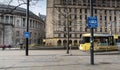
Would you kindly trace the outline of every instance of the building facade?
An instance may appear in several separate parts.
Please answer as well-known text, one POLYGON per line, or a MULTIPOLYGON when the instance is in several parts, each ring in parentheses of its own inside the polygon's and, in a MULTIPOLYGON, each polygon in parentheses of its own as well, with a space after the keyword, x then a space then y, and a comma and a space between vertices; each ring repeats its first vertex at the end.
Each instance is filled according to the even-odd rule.
MULTIPOLYGON (((87 17, 91 16, 90 15, 90 0, 47 0, 47 9, 46 26, 46 44, 49 45, 65 45, 67 43, 68 39, 68 34, 70 38, 69 39, 70 44, 74 45, 78 45, 80 44, 80 40, 81 34, 86 33, 90 33, 90 29, 86 27, 87 23, 87 17), (68 33, 69 30, 69 35, 68 33)), ((96 33, 109 34, 119 34, 120 32, 120 0, 93 0, 93 16, 96 16, 98 19, 98 28, 94 29, 95 34, 96 33)))
MULTIPOLYGON (((6 5, 0 5, 0 45, 10 45, 15 46, 17 44, 25 44, 24 32, 26 32, 27 25, 26 20, 26 9, 20 8, 21 7, 9 6, 9 7, 6 5)), ((44 21, 40 19, 41 18, 37 16, 30 11, 29 16, 29 31, 30 33, 29 44, 41 44, 45 34, 44 21)))

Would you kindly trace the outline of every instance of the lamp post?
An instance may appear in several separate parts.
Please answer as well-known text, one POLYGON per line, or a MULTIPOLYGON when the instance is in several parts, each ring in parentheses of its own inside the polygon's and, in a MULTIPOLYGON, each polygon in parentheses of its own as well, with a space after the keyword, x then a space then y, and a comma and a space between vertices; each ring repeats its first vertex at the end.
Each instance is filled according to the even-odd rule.
MULTIPOLYGON (((26 15, 27 19, 27 27, 26 31, 29 32, 29 0, 27 0, 27 17, 26 15)), ((26 56, 28 56, 28 38, 26 38, 26 56)))

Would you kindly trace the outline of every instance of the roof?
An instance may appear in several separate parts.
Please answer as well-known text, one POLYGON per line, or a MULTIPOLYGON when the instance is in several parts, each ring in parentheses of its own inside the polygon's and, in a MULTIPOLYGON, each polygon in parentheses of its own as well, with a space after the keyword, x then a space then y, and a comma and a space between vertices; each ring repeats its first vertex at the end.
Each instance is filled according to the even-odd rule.
MULTIPOLYGON (((23 8, 10 5, 0 4, 0 13, 5 14, 10 14, 15 15, 26 16, 26 9, 23 8)), ((32 18, 34 18, 42 21, 39 17, 30 11, 29 12, 29 16, 32 18)))

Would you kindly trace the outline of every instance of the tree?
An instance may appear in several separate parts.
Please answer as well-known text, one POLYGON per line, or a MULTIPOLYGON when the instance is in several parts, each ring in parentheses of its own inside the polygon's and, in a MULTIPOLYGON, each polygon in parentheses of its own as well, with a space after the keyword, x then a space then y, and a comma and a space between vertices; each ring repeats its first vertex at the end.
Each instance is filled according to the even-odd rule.
MULTIPOLYGON (((69 37, 70 39, 70 35, 71 27, 69 26, 73 25, 70 23, 74 23, 74 26, 77 26, 79 24, 75 22, 78 22, 76 21, 78 17, 76 16, 73 18, 71 18, 72 14, 70 10, 68 9, 72 7, 68 6, 69 5, 69 1, 71 0, 65 0, 67 1, 63 3, 65 4, 61 6, 63 7, 59 6, 56 6, 55 2, 56 3, 55 1, 54 6, 53 8, 57 10, 58 13, 57 12, 59 19, 61 19, 60 15, 59 14, 61 14, 64 18, 64 20, 61 20, 64 21, 65 19, 65 24, 66 22, 65 26, 62 22, 62 24, 58 22, 56 18, 52 17, 54 18, 53 21, 53 25, 57 25, 56 24, 59 26, 64 26, 66 27, 65 30, 66 28, 67 40, 67 54, 69 54, 69 51, 71 47, 70 44, 71 46, 70 42, 69 37), (62 11, 61 9, 62 7, 62 11), (55 19, 56 19, 56 20, 55 21, 55 19)), ((65 32, 64 30, 63 32, 65 32)), ((60 21, 60 22, 61 22, 62 21, 60 21)))
MULTIPOLYGON (((8 9, 6 13, 3 9, 4 13, 2 14, 10 14, 15 10, 17 9, 15 8, 22 6, 22 5, 26 5, 27 4, 27 0, 1 0, 0 3, 1 4, 6 4, 8 7, 8 9), (15 4, 16 6, 11 8, 10 5, 12 5, 13 2, 17 3, 15 4)), ((38 1, 44 1, 42 0, 30 0, 30 6, 34 6, 38 3, 40 2, 38 1)))

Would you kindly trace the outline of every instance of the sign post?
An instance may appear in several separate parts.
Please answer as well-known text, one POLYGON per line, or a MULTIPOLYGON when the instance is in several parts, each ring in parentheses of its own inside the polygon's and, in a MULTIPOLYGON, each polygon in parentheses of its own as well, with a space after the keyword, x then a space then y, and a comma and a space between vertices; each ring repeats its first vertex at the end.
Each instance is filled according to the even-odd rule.
POLYGON ((87 22, 88 20, 87 27, 91 29, 91 41, 90 39, 91 45, 90 49, 91 57, 91 63, 93 66, 94 62, 94 39, 93 41, 94 35, 94 30, 93 29, 98 27, 98 22, 97 17, 91 17, 93 16, 89 17, 88 16, 87 22))
POLYGON ((97 17, 93 17, 93 0, 90 0, 90 15, 92 16, 88 17, 87 24, 88 28, 92 29, 91 30, 91 38, 90 43, 91 41, 90 51, 91 57, 90 55, 91 60, 90 58, 91 64, 92 65, 94 65, 94 41, 93 43, 94 39, 93 41, 94 35, 94 28, 97 28, 98 26, 98 22, 97 17))

